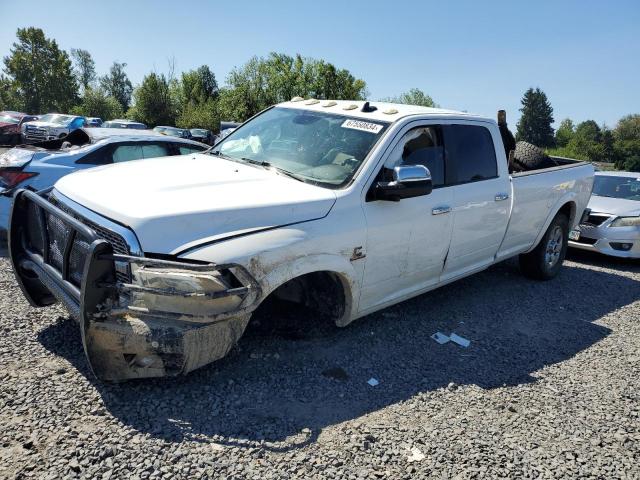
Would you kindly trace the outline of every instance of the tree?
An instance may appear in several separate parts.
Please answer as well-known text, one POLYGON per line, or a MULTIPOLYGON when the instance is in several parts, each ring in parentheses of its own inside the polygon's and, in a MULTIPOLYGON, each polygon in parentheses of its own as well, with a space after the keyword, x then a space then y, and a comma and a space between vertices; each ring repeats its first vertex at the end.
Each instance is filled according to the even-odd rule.
POLYGON ((516 139, 526 141, 540 147, 552 147, 554 144, 554 131, 552 127, 553 120, 553 109, 544 92, 538 88, 529 88, 525 93, 521 101, 522 105, 521 111, 522 115, 517 125, 516 139))
POLYGON ((79 49, 75 49, 71 48, 71 54, 74 64, 74 72, 78 82, 84 91, 92 87, 96 80, 95 63, 91 55, 87 50, 79 49))
POLYGON ((204 65, 195 70, 182 73, 181 84, 181 88, 182 100, 186 103, 191 103, 196 104, 205 102, 210 99, 217 97, 219 92, 218 85, 214 74, 208 66, 204 65))
POLYGON ((16 94, 20 99, 20 107, 30 113, 41 113, 49 111, 68 111, 76 101, 78 87, 72 71, 71 61, 65 50, 60 50, 55 40, 46 38, 43 31, 38 28, 31 27, 17 30, 17 41, 13 45, 10 51, 10 55, 4 58, 5 71, 16 94))
POLYGON ((556 131, 555 136, 555 142, 558 147, 566 147, 569 142, 574 134, 574 124, 571 119, 567 118, 561 122, 559 127, 556 131))
POLYGON ((585 159, 591 161, 604 161, 604 147, 602 141, 602 130, 594 120, 588 120, 578 124, 572 137, 567 146, 568 151, 574 156, 580 159, 585 159))
POLYGON ((364 81, 356 78, 347 70, 338 68, 327 62, 310 58, 303 58, 300 54, 294 57, 279 53, 271 53, 267 58, 253 57, 241 67, 233 69, 227 77, 227 88, 220 92, 219 106, 221 118, 228 120, 244 120, 273 104, 288 100, 295 96, 310 97, 321 99, 364 99, 366 95, 366 85, 364 81))
POLYGON ((405 92, 395 97, 390 97, 380 100, 385 102, 396 103, 414 105, 428 107, 438 107, 438 106, 431 97, 418 88, 413 88, 406 92, 405 92))
POLYGON ((124 70, 127 64, 115 62, 112 65, 108 74, 100 78, 100 84, 107 94, 117 99, 123 110, 126 110, 129 106, 131 102, 131 97, 133 89, 132 85, 127 75, 124 70))
POLYGON ((80 104, 72 109, 73 114, 91 117, 99 117, 106 121, 111 119, 120 118, 124 115, 121 104, 113 97, 107 95, 101 88, 95 89, 89 88, 85 90, 80 104))
POLYGON ((615 165, 617 169, 631 171, 640 172, 640 114, 624 116, 618 123, 613 131, 615 165))
POLYGON ((219 95, 219 89, 215 76, 208 66, 204 65, 197 69, 183 73, 177 89, 173 89, 172 96, 178 99, 173 101, 177 107, 177 126, 184 128, 206 128, 215 131, 219 128, 219 119, 216 99, 219 95))
POLYGON ((129 111, 127 116, 148 125, 171 125, 175 124, 176 114, 171 96, 171 91, 168 79, 164 74, 157 74, 153 72, 144 77, 141 84, 136 89, 133 94, 134 100, 134 105, 129 111))

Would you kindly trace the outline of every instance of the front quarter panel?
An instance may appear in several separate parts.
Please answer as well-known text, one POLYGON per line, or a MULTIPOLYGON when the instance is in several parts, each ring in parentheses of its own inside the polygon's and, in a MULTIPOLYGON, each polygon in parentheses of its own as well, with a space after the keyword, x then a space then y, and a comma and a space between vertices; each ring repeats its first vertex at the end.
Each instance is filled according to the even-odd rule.
POLYGON ((335 323, 343 327, 356 317, 361 281, 364 270, 364 258, 352 259, 355 249, 364 245, 365 235, 364 218, 360 215, 351 215, 344 209, 337 207, 326 218, 299 224, 246 235, 225 241, 221 241, 184 254, 181 258, 219 263, 238 263, 247 269, 260 285, 263 295, 258 304, 277 288, 288 281, 305 274, 320 271, 328 271, 337 274, 343 283, 347 303, 344 316, 335 323))

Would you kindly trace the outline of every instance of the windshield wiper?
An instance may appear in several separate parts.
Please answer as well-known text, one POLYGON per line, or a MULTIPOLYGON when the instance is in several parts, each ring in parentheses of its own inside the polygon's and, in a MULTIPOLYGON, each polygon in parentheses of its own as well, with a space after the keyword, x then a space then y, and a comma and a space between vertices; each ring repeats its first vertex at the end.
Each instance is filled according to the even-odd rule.
POLYGON ((279 173, 304 183, 306 183, 304 179, 297 175, 293 173, 279 167, 274 166, 270 166, 273 168, 279 173))

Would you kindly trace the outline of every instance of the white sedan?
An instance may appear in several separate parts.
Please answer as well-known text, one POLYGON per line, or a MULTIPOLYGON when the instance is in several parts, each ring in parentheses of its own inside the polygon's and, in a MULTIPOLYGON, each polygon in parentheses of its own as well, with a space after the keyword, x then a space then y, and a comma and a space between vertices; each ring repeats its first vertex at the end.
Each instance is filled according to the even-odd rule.
POLYGON ((596 172, 594 182, 592 194, 588 207, 591 211, 587 219, 575 230, 570 233, 569 246, 618 257, 633 258, 640 258, 640 173, 628 172, 596 172))

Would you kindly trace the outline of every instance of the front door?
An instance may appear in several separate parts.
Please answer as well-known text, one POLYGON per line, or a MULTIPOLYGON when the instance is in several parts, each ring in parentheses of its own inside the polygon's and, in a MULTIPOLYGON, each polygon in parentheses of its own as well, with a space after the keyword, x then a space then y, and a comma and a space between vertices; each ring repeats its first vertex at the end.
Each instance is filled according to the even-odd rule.
POLYGON ((434 188, 430 195, 404 199, 397 202, 363 200, 363 208, 367 226, 366 263, 359 306, 361 313, 371 310, 438 283, 449 247, 453 222, 451 211, 453 192, 445 183, 445 165, 441 126, 416 121, 406 128, 386 159, 375 181, 388 180, 385 176, 397 165, 424 165, 430 170, 434 188))

